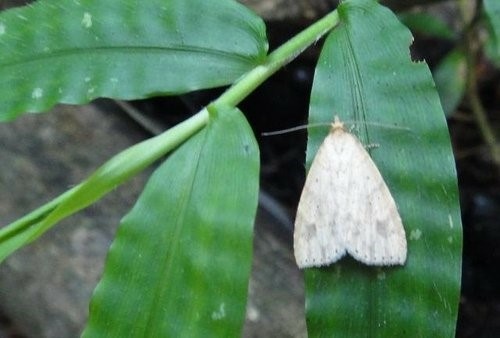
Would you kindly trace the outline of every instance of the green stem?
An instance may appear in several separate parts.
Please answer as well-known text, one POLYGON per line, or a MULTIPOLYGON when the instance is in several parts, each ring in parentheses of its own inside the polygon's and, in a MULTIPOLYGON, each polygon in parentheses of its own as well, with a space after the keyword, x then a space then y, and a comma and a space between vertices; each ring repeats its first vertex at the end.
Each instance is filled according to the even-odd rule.
POLYGON ((214 101, 214 105, 221 105, 235 106, 239 103, 261 84, 278 70, 290 62, 303 52, 308 47, 317 41, 339 23, 338 11, 334 11, 312 25, 282 45, 269 55, 264 64, 258 66, 251 70, 225 92, 216 100, 214 101))

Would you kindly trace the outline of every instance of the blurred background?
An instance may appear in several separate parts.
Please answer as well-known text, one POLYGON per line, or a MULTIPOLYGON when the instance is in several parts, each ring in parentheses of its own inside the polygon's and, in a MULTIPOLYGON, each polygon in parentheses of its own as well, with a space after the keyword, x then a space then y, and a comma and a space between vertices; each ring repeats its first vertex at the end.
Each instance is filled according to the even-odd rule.
MULTIPOLYGON (((499 216, 500 194, 500 149, 495 143, 500 134, 500 60, 495 64, 488 45, 488 24, 482 14, 482 1, 394 1, 384 1, 413 32, 415 39, 410 51, 414 60, 425 60, 433 72, 447 118, 455 155, 459 181, 464 237, 462 291, 456 337, 500 337, 500 228, 499 216)), ((304 124, 307 120, 308 103, 315 65, 322 45, 322 40, 265 83, 240 105, 252 125, 261 148, 261 191, 254 249, 255 253, 244 336, 249 337, 305 337, 302 275, 293 262, 292 247, 293 218, 305 177, 304 163, 306 140, 305 131, 263 138, 260 133, 304 124)), ((7 224, 79 181, 112 155, 185 119, 216 97, 224 89, 216 89, 170 98, 159 98, 130 102, 99 100, 85 107, 59 106, 46 115, 24 117, 12 123, 0 125, 0 182, 5 182, 0 191, 0 224, 7 224)), ((95 205, 73 217, 32 245, 15 254, 0 266, 0 338, 27 337, 77 337, 86 318, 88 300, 102 270, 102 262, 119 220, 133 204, 149 174, 150 170, 95 205)), ((271 50, 336 7, 336 1, 322 0, 242 0, 266 20, 271 50)), ((0 0, 0 10, 27 3, 23 1, 0 0)))

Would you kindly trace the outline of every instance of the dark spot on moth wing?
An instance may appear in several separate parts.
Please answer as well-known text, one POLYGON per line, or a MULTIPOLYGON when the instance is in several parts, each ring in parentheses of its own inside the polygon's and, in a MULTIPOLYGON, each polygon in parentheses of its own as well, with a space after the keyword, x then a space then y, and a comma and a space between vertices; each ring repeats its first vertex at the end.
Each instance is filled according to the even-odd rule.
POLYGON ((385 238, 386 237, 388 236, 389 231, 388 220, 381 220, 377 219, 376 222, 376 228, 377 234, 385 238))
POLYGON ((308 241, 317 236, 317 225, 314 223, 309 223, 304 225, 304 233, 306 237, 307 242, 308 241))

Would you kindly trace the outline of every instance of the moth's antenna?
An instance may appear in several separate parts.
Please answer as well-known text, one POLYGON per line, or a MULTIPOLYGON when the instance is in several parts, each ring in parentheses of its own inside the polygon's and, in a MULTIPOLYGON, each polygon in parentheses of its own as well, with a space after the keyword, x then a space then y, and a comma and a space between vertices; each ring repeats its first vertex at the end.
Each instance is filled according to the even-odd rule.
MULTIPOLYGON (((315 123, 306 125, 302 125, 281 130, 269 132, 264 132, 260 134, 263 136, 274 136, 306 129, 319 127, 330 126, 333 124, 328 122, 324 122, 322 123, 315 123)), ((363 122, 357 121, 359 122, 342 121, 343 123, 348 124, 362 124, 376 126, 385 128, 390 129, 408 131, 412 130, 407 127, 394 126, 381 123, 373 122, 363 122)))
POLYGON ((284 134, 290 132, 291 132, 312 128, 324 126, 330 126, 331 124, 332 123, 325 122, 323 123, 315 123, 306 125, 302 125, 294 127, 276 131, 268 132, 264 132, 260 134, 263 136, 271 136, 284 134))

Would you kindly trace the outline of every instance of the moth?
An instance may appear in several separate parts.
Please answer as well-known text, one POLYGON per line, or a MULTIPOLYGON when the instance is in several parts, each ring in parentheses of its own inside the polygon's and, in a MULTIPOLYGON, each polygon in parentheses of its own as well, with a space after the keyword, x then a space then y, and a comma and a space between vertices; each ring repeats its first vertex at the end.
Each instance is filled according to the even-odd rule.
POLYGON ((363 145, 354 135, 345 130, 343 123, 336 116, 330 132, 321 145, 312 163, 300 198, 295 222, 294 237, 294 255, 299 268, 325 266, 335 262, 348 253, 357 260, 368 265, 402 265, 406 262, 407 246, 405 231, 395 202, 380 172, 363 145))

